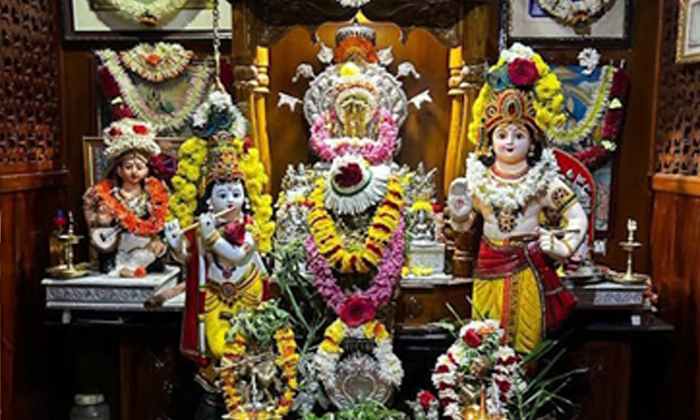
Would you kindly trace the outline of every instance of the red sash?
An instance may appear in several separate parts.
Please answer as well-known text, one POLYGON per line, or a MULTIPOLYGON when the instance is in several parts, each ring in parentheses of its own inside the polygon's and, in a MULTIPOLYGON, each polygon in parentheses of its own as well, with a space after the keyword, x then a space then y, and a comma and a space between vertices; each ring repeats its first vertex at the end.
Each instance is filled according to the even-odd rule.
POLYGON ((546 321, 546 333, 557 329, 566 320, 573 310, 576 304, 576 297, 564 288, 555 271, 535 240, 523 246, 509 246, 497 247, 486 240, 482 240, 474 274, 475 278, 485 280, 511 276, 524 269, 530 267, 537 277, 544 301, 543 315, 546 321))

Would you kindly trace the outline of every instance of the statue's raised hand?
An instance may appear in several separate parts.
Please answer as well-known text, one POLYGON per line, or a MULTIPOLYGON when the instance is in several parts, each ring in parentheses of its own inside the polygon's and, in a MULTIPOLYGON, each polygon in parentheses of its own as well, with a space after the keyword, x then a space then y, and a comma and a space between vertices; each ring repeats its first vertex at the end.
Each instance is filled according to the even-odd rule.
POLYGON ((464 222, 467 220, 473 208, 473 201, 466 178, 457 178, 451 183, 450 187, 447 202, 450 214, 452 220, 459 223, 464 222))
POLYGON ((178 219, 174 219, 174 220, 165 224, 164 229, 165 236, 169 246, 173 249, 178 250, 182 247, 182 235, 179 230, 181 230, 178 219))

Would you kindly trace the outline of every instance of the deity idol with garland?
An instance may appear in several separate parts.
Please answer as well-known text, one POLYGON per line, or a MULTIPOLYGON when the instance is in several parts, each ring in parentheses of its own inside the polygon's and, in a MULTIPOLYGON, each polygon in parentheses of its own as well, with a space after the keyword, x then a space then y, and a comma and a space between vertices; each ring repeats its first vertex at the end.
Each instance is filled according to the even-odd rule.
POLYGON ((476 150, 468 157, 466 177, 454 180, 450 187, 448 202, 454 228, 459 231, 468 230, 477 211, 484 217, 483 236, 474 273, 473 314, 474 319, 482 317, 498 320, 509 343, 518 351, 527 353, 536 348, 547 334, 560 326, 575 306, 575 297, 563 287, 554 268, 555 264, 571 257, 580 246, 588 230, 588 219, 574 191, 564 180, 558 160, 562 153, 546 146, 544 141, 547 130, 561 123, 565 118, 561 111, 563 97, 558 79, 539 55, 521 44, 516 44, 510 49, 503 51, 497 64, 488 71, 487 79, 473 107, 473 120, 469 128, 469 139, 476 144, 476 150), (563 229, 549 230, 544 228, 546 216, 555 213, 564 223, 563 229))
POLYGON ((262 191, 267 178, 258 151, 244 138, 246 122, 227 93, 214 91, 194 115, 193 131, 199 136, 188 140, 181 146, 178 173, 172 180, 175 191, 169 202, 171 220, 166 224, 165 233, 176 258, 187 265, 187 295, 182 343, 182 351, 201 366, 197 379, 207 393, 200 409, 201 418, 221 418, 215 407, 217 398, 223 394, 227 418, 244 420, 250 418, 280 420, 290 409, 295 388, 297 355, 293 332, 289 326, 287 315, 268 302, 268 274, 260 255, 270 250, 270 240, 273 230, 271 197, 262 191), (182 229, 192 225, 196 217, 199 227, 183 234, 182 229), (262 335, 259 328, 272 328, 262 335))
POLYGON ((86 192, 83 198, 84 212, 90 231, 91 243, 98 253, 101 271, 124 277, 143 277, 150 271, 162 268, 162 258, 168 249, 160 238, 167 212, 168 188, 158 179, 149 175, 150 159, 160 153, 160 148, 155 140, 155 133, 150 124, 132 119, 123 119, 104 129, 105 157, 108 162, 105 178, 86 192))
MULTIPOLYGON (((392 160, 399 146, 398 131, 408 113, 408 104, 429 100, 428 92, 423 92, 411 101, 407 99, 398 77, 388 72, 385 67, 392 60, 390 49, 375 50, 375 33, 368 27, 354 24, 337 31, 335 50, 322 45, 318 58, 329 67, 316 76, 309 64, 301 64, 296 73, 312 78, 303 101, 304 113, 311 127, 311 148, 323 160, 312 167, 290 166, 282 185, 277 214, 278 228, 275 244, 278 250, 301 239, 305 245, 307 273, 328 305, 339 317, 327 330, 314 358, 313 369, 333 403, 342 408, 368 400, 387 402, 404 377, 401 363, 393 352, 390 334, 378 318, 389 318, 387 311, 404 266, 408 218, 416 198, 425 201, 415 208, 432 208, 430 189, 424 187, 431 177, 423 171, 412 172, 395 164, 392 160), (356 346, 360 342, 371 342, 370 346, 356 346)), ((417 225, 429 237, 432 224, 423 215, 417 225)), ((293 108, 299 100, 283 94, 279 102, 293 108)), ((401 63, 399 77, 415 71, 411 63, 401 63)))

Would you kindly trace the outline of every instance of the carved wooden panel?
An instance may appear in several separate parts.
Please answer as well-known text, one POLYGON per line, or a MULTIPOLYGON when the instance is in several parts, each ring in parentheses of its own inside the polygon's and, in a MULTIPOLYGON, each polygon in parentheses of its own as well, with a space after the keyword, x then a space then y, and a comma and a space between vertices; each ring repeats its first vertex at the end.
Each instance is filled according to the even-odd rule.
POLYGON ((54 0, 0 0, 0 110, 0 164, 3 173, 20 172, 29 165, 60 160, 60 123, 61 119, 59 105, 60 92, 59 85, 59 40, 56 26, 59 3, 54 0))
POLYGON ((694 176, 700 175, 700 69, 697 65, 675 64, 676 41, 678 29, 678 1, 665 1, 663 15, 661 66, 658 105, 657 152, 656 172, 694 176))

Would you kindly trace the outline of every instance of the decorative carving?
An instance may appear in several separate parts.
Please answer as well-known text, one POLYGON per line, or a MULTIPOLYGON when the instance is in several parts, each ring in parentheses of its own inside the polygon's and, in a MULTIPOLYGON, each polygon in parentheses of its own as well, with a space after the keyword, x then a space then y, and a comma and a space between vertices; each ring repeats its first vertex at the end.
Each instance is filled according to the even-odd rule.
POLYGON ((700 175, 700 113, 696 111, 700 108, 700 70, 695 66, 676 66, 675 57, 678 16, 678 2, 664 2, 663 16, 660 82, 658 99, 657 150, 656 171, 661 173, 694 176, 700 175))
POLYGON ((33 164, 60 160, 60 118, 59 101, 60 97, 58 55, 59 48, 55 23, 57 19, 57 2, 50 0, 34 0, 30 1, 10 0, 0 0, 0 37, 2 41, 2 55, 0 73, 0 97, 2 97, 2 111, 0 119, 0 162, 4 172, 11 172, 14 165, 33 164))
MULTIPOLYGON (((461 40, 459 34, 458 23, 471 9, 483 1, 471 0, 466 2, 454 0, 426 0, 416 1, 394 0, 373 1, 362 7, 363 13, 371 20, 392 22, 401 27, 406 37, 411 30, 421 27, 427 29, 443 44, 452 47, 458 46, 461 40)), ((348 21, 356 14, 356 9, 343 7, 334 0, 245 0, 246 4, 263 26, 258 34, 258 44, 268 46, 275 43, 293 26, 303 25, 313 34, 318 26, 328 21, 348 21)))

